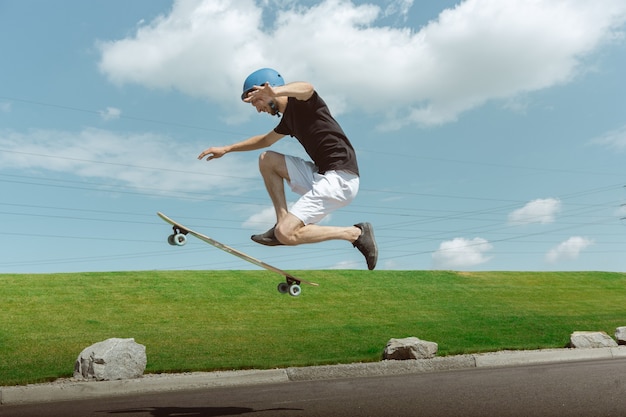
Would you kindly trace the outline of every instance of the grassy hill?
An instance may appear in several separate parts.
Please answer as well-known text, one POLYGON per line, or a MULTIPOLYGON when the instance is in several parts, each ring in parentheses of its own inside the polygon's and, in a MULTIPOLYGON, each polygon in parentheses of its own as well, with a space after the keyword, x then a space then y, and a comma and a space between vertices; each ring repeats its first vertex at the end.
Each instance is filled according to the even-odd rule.
POLYGON ((507 349, 528 349, 562 347, 568 343, 570 334, 577 330, 605 331, 612 335, 616 327, 626 325, 626 274, 599 272, 492 272, 327 270, 323 271, 291 271, 297 276, 320 283, 320 287, 303 286, 302 296, 296 297, 279 294, 275 289, 281 277, 266 271, 156 271, 35 275, 19 274, 0 274, 0 385, 32 383, 70 376, 77 356, 87 346, 111 337, 131 337, 147 347, 147 372, 207 371, 228 369, 267 368, 357 362, 380 360, 386 342, 391 338, 414 336, 439 343, 439 356, 507 349))

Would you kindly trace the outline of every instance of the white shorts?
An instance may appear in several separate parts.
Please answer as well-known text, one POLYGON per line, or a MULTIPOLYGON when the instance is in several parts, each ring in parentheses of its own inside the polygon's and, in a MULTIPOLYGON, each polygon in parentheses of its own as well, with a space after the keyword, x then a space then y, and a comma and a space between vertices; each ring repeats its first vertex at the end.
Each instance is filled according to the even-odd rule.
POLYGON ((300 199, 292 206, 289 212, 301 220, 305 225, 317 223, 332 212, 351 203, 358 193, 359 185, 359 176, 343 170, 334 170, 328 171, 324 174, 318 174, 316 165, 295 156, 285 155, 285 160, 290 180, 288 184, 295 193, 301 195, 300 199))

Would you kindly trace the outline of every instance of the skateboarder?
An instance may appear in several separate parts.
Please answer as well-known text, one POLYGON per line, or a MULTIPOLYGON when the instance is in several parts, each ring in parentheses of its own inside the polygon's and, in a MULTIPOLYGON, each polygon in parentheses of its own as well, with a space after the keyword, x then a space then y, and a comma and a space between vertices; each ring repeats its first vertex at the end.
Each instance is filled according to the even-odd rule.
POLYGON ((264 68, 251 73, 244 82, 242 100, 256 108, 257 112, 263 112, 282 117, 276 127, 268 133, 257 135, 228 146, 211 147, 203 151, 197 158, 209 160, 221 157, 230 152, 250 151, 268 147, 287 135, 296 137, 313 161, 265 150, 259 157, 259 168, 275 210, 277 221, 274 227, 264 233, 252 236, 252 241, 269 246, 284 245, 295 245, 333 240, 345 240, 351 242, 365 257, 368 269, 373 270, 377 264, 378 251, 371 223, 366 222, 347 227, 321 226, 316 224, 333 211, 349 204, 357 194, 359 186, 359 172, 355 151, 339 124, 332 116, 326 104, 310 84, 306 82, 285 83, 283 77, 274 69, 264 68), (284 181, 300 196, 299 200, 288 210, 285 196, 284 181))

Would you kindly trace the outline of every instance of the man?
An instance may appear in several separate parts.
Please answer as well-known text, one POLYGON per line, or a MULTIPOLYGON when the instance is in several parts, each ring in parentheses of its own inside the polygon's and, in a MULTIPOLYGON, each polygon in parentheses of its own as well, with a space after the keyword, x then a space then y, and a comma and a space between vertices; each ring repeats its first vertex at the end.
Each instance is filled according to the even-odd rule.
POLYGON ((313 162, 271 151, 262 152, 259 159, 259 167, 276 214, 277 224, 266 232, 251 237, 254 242, 270 246, 313 243, 336 239, 349 241, 364 255, 369 269, 373 270, 377 264, 378 251, 371 223, 360 223, 348 227, 318 226, 318 222, 333 211, 350 203, 357 194, 359 185, 359 171, 354 149, 343 131, 311 84, 304 82, 285 83, 281 75, 273 69, 264 68, 251 73, 244 82, 242 100, 254 106, 257 111, 279 116, 282 112, 282 118, 276 127, 268 133, 254 136, 229 146, 211 147, 202 152, 198 158, 210 160, 221 157, 230 152, 250 151, 268 147, 287 135, 296 137, 303 146, 313 162), (301 195, 300 199, 288 211, 284 187, 285 180, 293 191, 301 195))

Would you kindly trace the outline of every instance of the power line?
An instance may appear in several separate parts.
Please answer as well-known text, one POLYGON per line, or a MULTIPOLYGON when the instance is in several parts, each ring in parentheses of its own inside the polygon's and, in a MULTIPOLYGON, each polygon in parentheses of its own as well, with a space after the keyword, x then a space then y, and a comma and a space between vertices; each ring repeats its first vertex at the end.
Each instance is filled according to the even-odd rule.
MULTIPOLYGON (((117 118, 146 123, 156 124, 183 128, 220 133, 244 136, 246 134, 223 130, 201 126, 185 124, 177 122, 140 117, 122 114, 117 118)), ((53 108, 96 115, 100 117, 103 115, 103 111, 83 108, 74 106, 70 106, 25 99, 5 96, 0 96, 0 99, 33 105, 53 108)))

